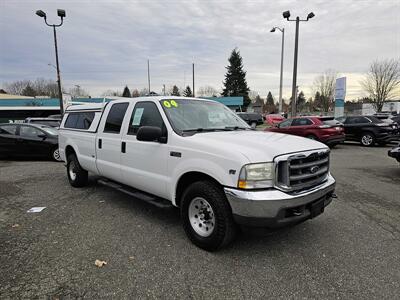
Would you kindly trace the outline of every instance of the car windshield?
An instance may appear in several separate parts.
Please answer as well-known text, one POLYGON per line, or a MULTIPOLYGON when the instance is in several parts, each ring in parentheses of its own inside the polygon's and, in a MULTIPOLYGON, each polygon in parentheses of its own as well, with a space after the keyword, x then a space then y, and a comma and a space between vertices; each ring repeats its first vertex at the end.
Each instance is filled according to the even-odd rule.
POLYGON ((42 129, 42 130, 51 135, 58 135, 58 131, 55 128, 46 126, 39 127, 42 129))
POLYGON ((184 99, 177 99, 169 100, 165 99, 160 101, 161 104, 171 124, 175 130, 180 132, 197 131, 229 130, 250 129, 250 127, 238 116, 227 107, 217 102, 200 100, 184 99))

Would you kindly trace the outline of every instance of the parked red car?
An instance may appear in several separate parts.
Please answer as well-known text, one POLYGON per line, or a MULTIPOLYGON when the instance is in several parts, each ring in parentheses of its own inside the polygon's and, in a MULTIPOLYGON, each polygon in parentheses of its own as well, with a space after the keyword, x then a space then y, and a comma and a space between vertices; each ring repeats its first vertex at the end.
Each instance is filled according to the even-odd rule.
POLYGON ((326 144, 332 147, 345 140, 345 136, 343 127, 341 123, 337 121, 332 117, 318 117, 313 116, 309 117, 299 117, 288 119, 276 125, 276 127, 264 129, 267 131, 277 132, 296 135, 308 138, 317 140, 326 144))
POLYGON ((273 126, 285 120, 285 118, 279 114, 266 114, 264 115, 265 121, 265 123, 271 126, 273 126))

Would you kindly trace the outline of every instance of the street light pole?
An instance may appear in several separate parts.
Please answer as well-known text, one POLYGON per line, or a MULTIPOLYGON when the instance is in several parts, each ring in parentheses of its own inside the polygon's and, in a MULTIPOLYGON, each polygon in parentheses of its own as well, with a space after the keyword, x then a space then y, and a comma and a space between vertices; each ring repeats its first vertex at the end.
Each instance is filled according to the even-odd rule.
POLYGON ((300 19, 298 16, 296 19, 296 26, 295 41, 294 58, 293 73, 292 92, 292 99, 291 112, 291 116, 294 117, 296 116, 296 100, 297 92, 296 94, 297 86, 297 71, 298 51, 298 45, 299 25, 300 19))
POLYGON ((284 52, 284 35, 285 31, 284 28, 275 27, 271 29, 271 32, 275 32, 276 29, 280 30, 282 33, 282 40, 281 53, 281 57, 280 76, 280 81, 279 98, 279 113, 282 113, 283 108, 282 110, 283 103, 282 105, 282 101, 283 77, 283 70, 284 52))
POLYGON ((59 65, 58 50, 57 44, 56 27, 59 27, 63 25, 63 19, 64 19, 66 15, 65 10, 59 9, 57 9, 57 13, 60 18, 61 18, 61 22, 58 24, 48 24, 47 19, 46 13, 41 10, 37 10, 36 13, 37 16, 44 18, 45 24, 50 27, 53 27, 54 41, 55 48, 56 62, 57 76, 58 90, 59 96, 60 110, 61 116, 64 112, 64 106, 63 101, 61 84, 60 71, 59 65))
POLYGON ((294 56, 293 78, 292 87, 292 99, 291 112, 291 116, 294 117, 296 116, 296 97, 297 75, 297 71, 298 51, 298 46, 299 26, 299 22, 302 21, 307 21, 315 16, 314 12, 310 12, 307 17, 307 19, 301 19, 297 16, 296 19, 289 19, 290 17, 290 11, 286 11, 284 12, 283 13, 283 17, 287 19, 289 21, 295 21, 296 23, 295 45, 294 56))

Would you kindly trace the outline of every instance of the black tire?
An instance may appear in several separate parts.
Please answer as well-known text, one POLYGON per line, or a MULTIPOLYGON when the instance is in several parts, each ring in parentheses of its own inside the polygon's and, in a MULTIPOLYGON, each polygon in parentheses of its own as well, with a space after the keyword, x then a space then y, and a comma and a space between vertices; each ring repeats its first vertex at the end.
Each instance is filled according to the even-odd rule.
POLYGON ((250 126, 252 127, 250 128, 256 128, 257 124, 256 122, 251 122, 250 126))
POLYGON ((82 187, 87 185, 88 181, 88 172, 81 167, 77 158, 75 154, 70 154, 67 159, 67 174, 69 182, 73 187, 82 187))
POLYGON ((332 149, 336 147, 338 143, 333 143, 328 145, 330 149, 332 149))
POLYGON ((373 134, 369 132, 364 132, 361 136, 360 141, 361 145, 367 147, 369 147, 374 146, 375 142, 375 138, 374 134, 373 134))
POLYGON ((309 134, 311 135, 307 135, 306 138, 318 141, 318 139, 315 135, 309 134))
POLYGON ((60 156, 59 149, 58 147, 54 148, 53 148, 50 154, 50 156, 52 160, 57 162, 61 162, 62 160, 60 156))
MULTIPOLYGON (((221 187, 216 183, 207 180, 196 182, 190 185, 183 194, 181 202, 181 217, 184 229, 189 239, 198 247, 208 251, 215 251, 227 245, 232 242, 236 235, 236 225, 233 220, 231 208, 221 187), (205 202, 211 206, 211 210, 213 214, 213 219, 215 223, 209 236, 203 236, 196 232, 190 220, 189 216, 190 212, 189 209, 195 200, 197 199, 197 201, 206 200, 205 202)), ((198 227, 202 226, 199 221, 198 227)))

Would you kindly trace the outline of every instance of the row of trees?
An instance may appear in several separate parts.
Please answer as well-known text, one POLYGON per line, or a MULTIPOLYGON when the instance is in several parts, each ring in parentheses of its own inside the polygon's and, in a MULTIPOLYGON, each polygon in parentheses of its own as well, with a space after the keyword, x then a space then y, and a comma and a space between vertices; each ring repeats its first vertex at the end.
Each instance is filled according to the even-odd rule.
MULTIPOLYGON (((30 97, 43 97, 58 98, 58 85, 56 81, 42 78, 38 78, 34 80, 19 80, 4 84, 4 91, 8 93, 8 94, 19 95, 30 97)), ((88 97, 90 94, 79 86, 75 86, 67 91, 63 88, 61 92, 70 94, 74 98, 84 97, 88 97)))

